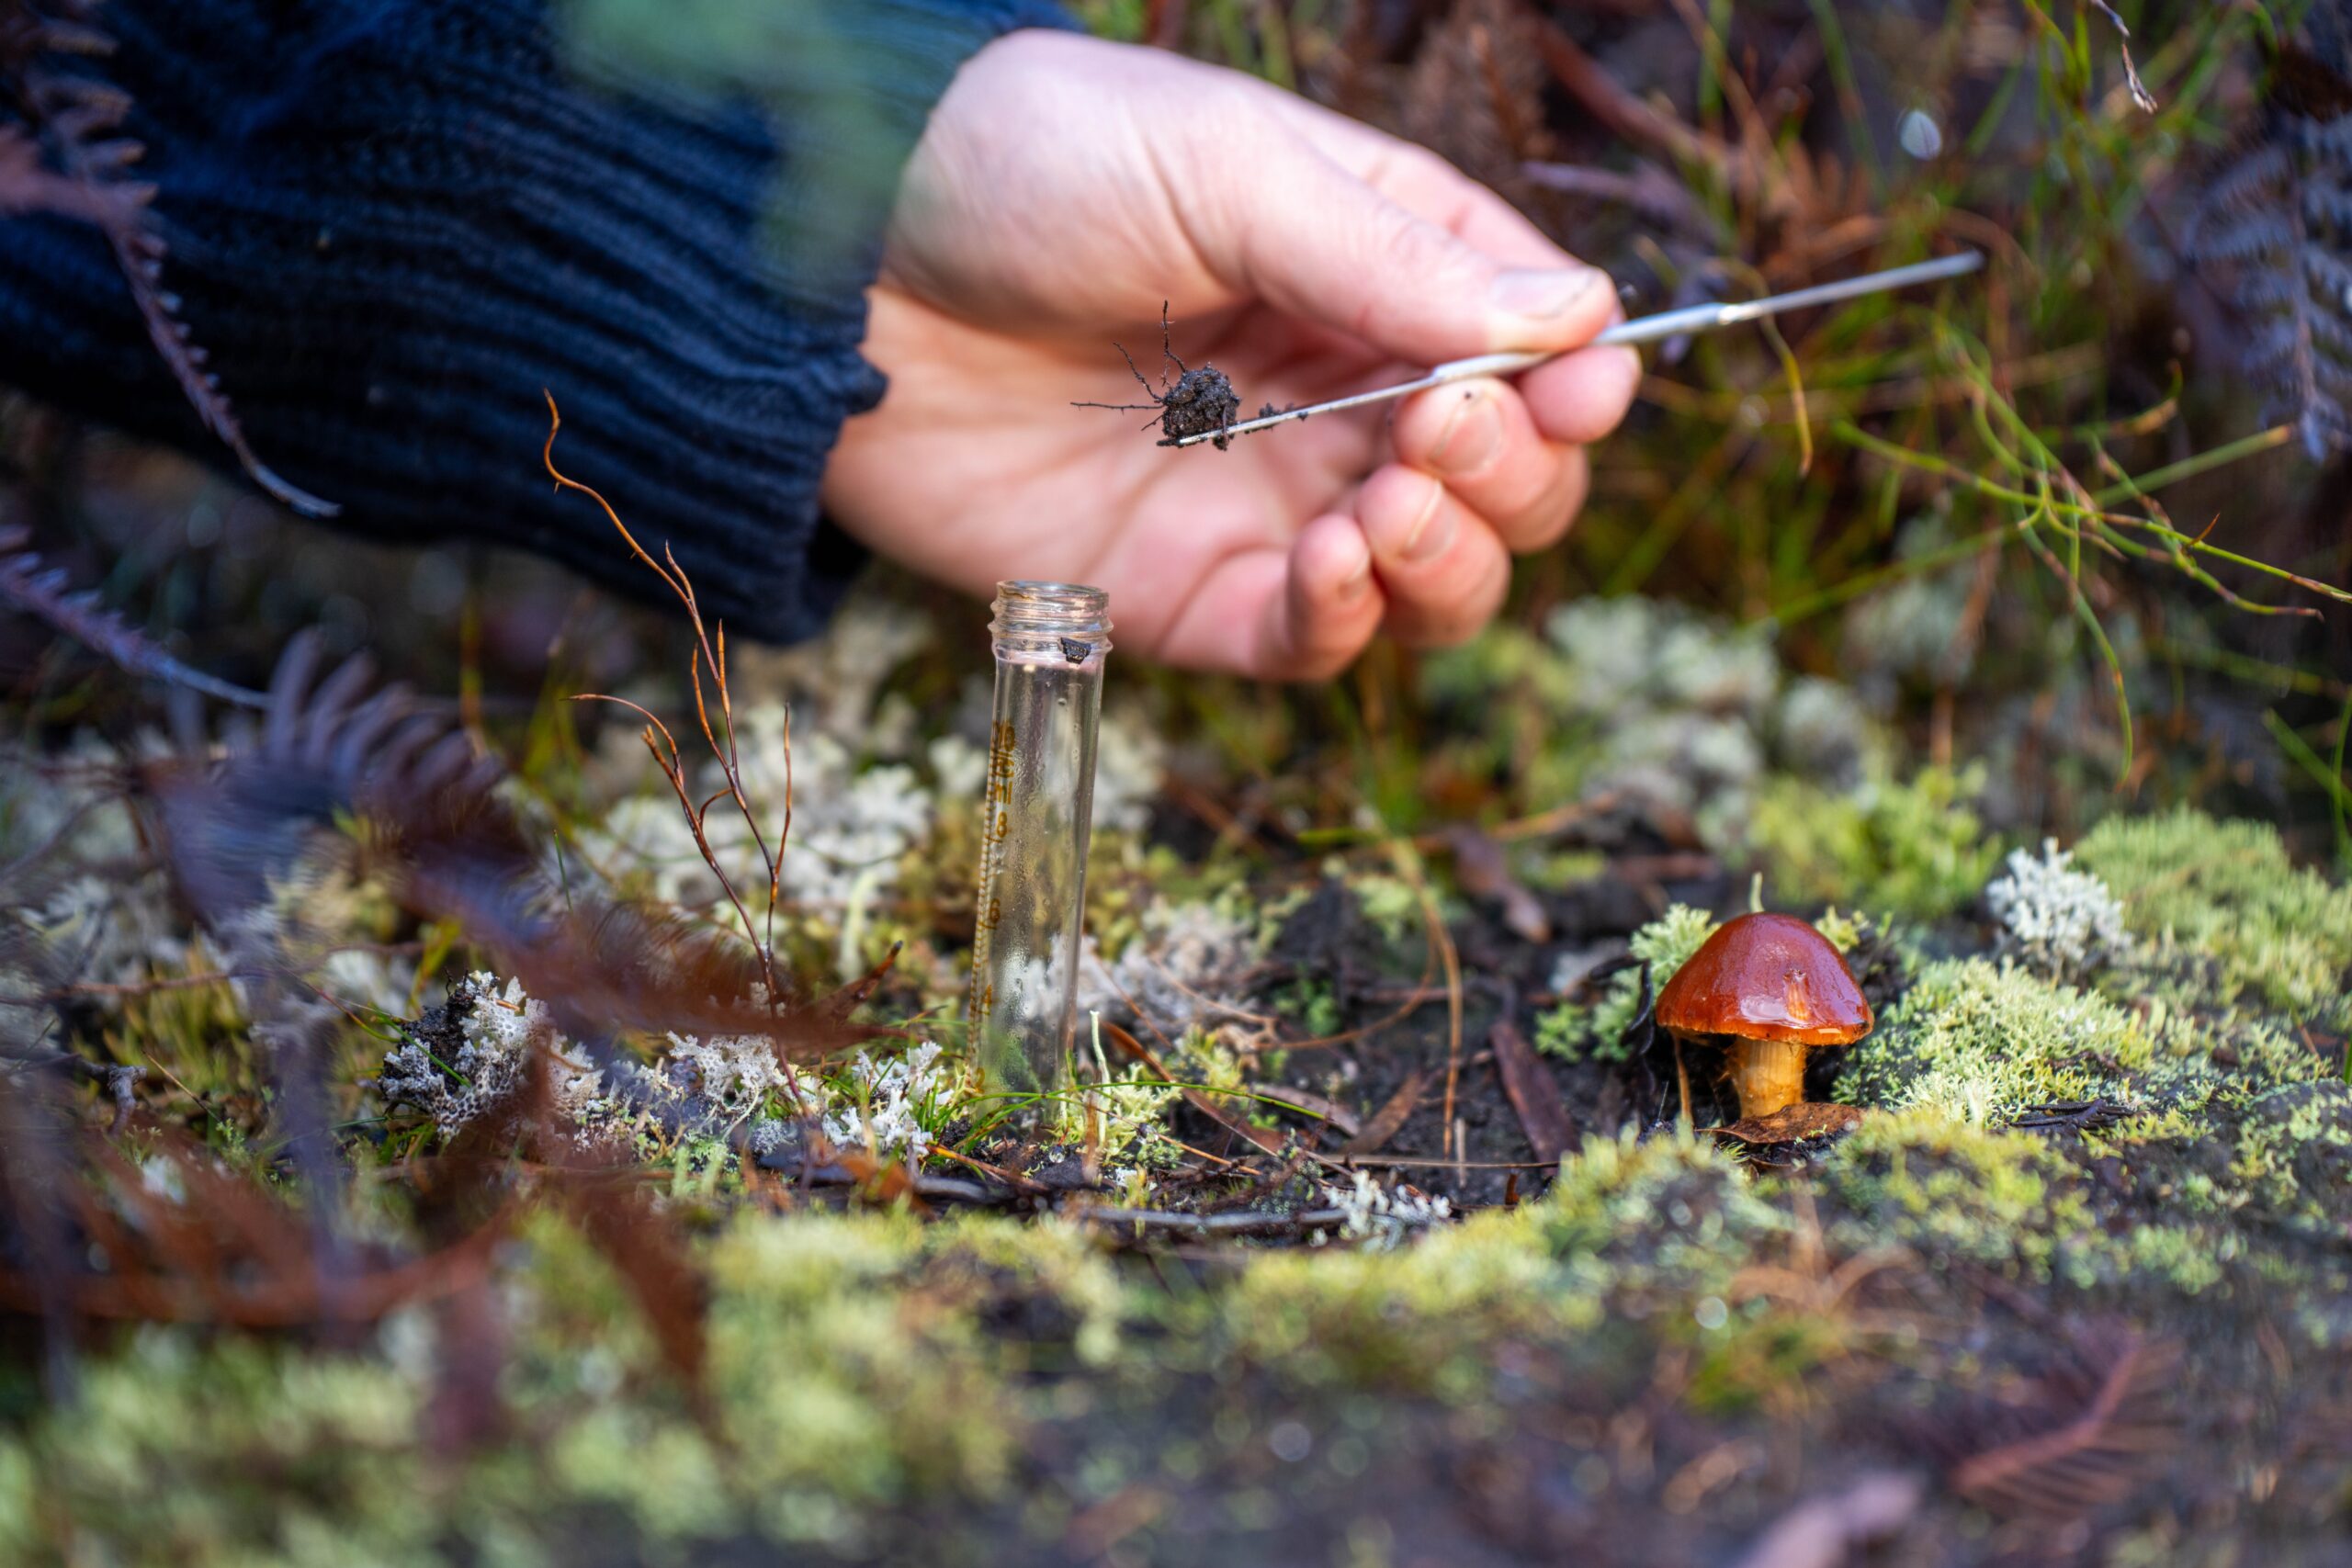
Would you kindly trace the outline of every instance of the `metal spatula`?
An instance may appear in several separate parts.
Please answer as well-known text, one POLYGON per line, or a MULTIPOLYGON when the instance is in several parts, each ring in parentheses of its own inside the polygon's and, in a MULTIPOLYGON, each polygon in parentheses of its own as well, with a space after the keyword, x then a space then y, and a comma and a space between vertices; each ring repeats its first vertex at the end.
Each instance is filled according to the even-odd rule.
MULTIPOLYGON (((1639 344, 1692 333, 1710 331, 1803 308, 1965 275, 1984 265, 1983 254, 1972 251, 1744 302, 1702 304, 1665 311, 1615 324, 1590 341, 1603 344, 1639 344)), ((1482 355, 1440 365, 1422 377, 1396 385, 1248 420, 1162 444, 1181 447, 1250 434, 1306 418, 1392 400, 1468 378, 1515 374, 1558 356, 1555 352, 1513 352, 1482 355)))

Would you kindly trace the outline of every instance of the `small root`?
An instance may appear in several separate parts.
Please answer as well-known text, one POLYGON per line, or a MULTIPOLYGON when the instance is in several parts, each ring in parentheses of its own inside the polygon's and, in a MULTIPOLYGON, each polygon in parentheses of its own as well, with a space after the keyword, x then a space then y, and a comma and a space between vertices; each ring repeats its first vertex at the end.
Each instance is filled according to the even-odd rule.
POLYGON ((1072 406, 1129 411, 1158 409, 1162 446, 1172 446, 1190 437, 1213 434, 1213 445, 1222 451, 1230 445, 1229 432, 1239 412, 1239 399, 1227 377, 1210 364, 1190 368, 1172 351, 1166 303, 1162 304, 1163 361, 1175 367, 1178 377, 1171 386, 1164 370, 1157 387, 1143 375, 1123 345, 1114 344, 1151 400, 1143 404, 1124 405, 1085 401, 1073 402, 1072 406))

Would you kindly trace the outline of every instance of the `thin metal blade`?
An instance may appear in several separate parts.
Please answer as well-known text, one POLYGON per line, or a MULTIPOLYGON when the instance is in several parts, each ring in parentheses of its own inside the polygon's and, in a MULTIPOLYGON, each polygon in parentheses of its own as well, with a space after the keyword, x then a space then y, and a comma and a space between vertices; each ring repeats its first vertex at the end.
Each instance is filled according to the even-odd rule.
MULTIPOLYGON (((1657 313, 1613 325, 1597 335, 1593 343, 1611 345, 1645 344, 1758 320, 1781 312, 1962 276, 1983 267, 1983 253, 1971 251, 1748 301, 1702 304, 1657 313)), ((1246 434, 1308 418, 1399 398, 1473 378, 1515 374, 1559 356, 1556 352, 1522 352, 1488 355, 1443 364, 1413 380, 1260 417, 1161 443, 1177 448, 1246 434)))

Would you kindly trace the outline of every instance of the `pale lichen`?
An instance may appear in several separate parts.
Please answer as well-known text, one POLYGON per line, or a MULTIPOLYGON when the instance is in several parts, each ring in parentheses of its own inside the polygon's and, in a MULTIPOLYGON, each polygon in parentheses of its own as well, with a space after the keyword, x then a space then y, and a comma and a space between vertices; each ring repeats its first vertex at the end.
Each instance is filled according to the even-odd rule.
POLYGON ((1098 830, 1125 833, 1138 832, 1147 826, 1153 803, 1159 798, 1166 777, 1168 746, 1159 728, 1125 699, 1106 699, 1098 729, 1092 821, 1098 830))
MULTIPOLYGON (((1349 1185, 1320 1184, 1323 1200, 1343 1214, 1339 1235, 1344 1239, 1365 1245, 1374 1250, 1394 1249, 1412 1232, 1443 1222, 1453 1213, 1448 1199, 1431 1196, 1403 1183, 1383 1186, 1363 1170, 1357 1170, 1349 1185)), ((1319 1243, 1323 1238, 1320 1232, 1313 1238, 1319 1243)))
POLYGON ((884 1057, 864 1050, 854 1055, 844 1071, 827 1082, 830 1102, 803 1108, 821 1116, 826 1137, 835 1145, 920 1165, 928 1154, 933 1134, 951 1119, 960 1096, 961 1076, 935 1043, 922 1042, 900 1056, 884 1057))
MULTIPOLYGON (((452 987, 440 1016, 406 1029, 401 1043, 387 1055, 373 1087, 388 1106, 407 1106, 424 1112, 443 1139, 455 1138, 466 1124, 507 1101, 521 1084, 534 1051, 563 1049, 544 1004, 526 994, 519 980, 509 980, 502 990, 496 976, 485 971, 470 975, 452 987)), ((585 1069, 570 1069, 564 1076, 581 1076, 585 1069)))
POLYGON ((1094 1011, 1114 1020, 1148 1021, 1154 1030, 1175 1038, 1197 1022, 1217 1023, 1242 1011, 1238 987, 1259 954, 1255 921, 1250 913, 1206 901, 1165 904, 1148 908, 1115 959, 1107 963, 1097 953, 1091 935, 1085 938, 1079 975, 1077 1008, 1080 1017, 1094 1011))
MULTIPOLYGON (((831 733, 789 735, 789 713, 779 704, 760 702, 738 712, 739 771, 759 834, 739 810, 714 809, 701 819, 702 840, 667 789, 642 788, 615 802, 581 840, 584 855, 625 890, 647 892, 665 902, 711 909, 714 919, 740 927, 741 921, 705 857, 706 842, 755 919, 764 919, 768 878, 760 857, 760 838, 774 849, 789 803, 792 832, 782 840, 779 898, 797 911, 820 916, 836 930, 897 891, 910 855, 931 841, 939 815, 939 791, 909 762, 865 763, 851 743, 831 733)), ((691 787, 723 797, 729 783, 716 761, 687 758, 691 787)), ((939 752, 925 760, 956 773, 960 758, 939 752)))
POLYGON ((1723 852, 1737 848, 1758 788, 1775 766, 1847 789, 1879 768, 1886 748, 1881 729, 1848 694, 1826 682, 1786 678, 1770 632, 1639 596, 1574 599, 1550 615, 1543 640, 1506 627, 1433 659, 1427 671, 1430 694, 1449 705, 1498 705, 1528 728, 1521 744, 1504 746, 1520 770, 1528 804, 1611 792, 1629 807, 1692 821, 1704 842, 1723 852))
POLYGON ((697 1122, 730 1129, 761 1114, 776 1096, 789 1094, 798 1078, 786 1071, 771 1040, 762 1036, 720 1036, 708 1038, 671 1033, 665 1061, 692 1074, 691 1088, 701 1111, 697 1122))
POLYGON ((2129 952, 2131 945, 2121 905, 2099 877, 2072 867, 2073 853, 2061 851, 2054 839, 2045 840, 2039 857, 2020 849, 2008 854, 2006 874, 1991 882, 1984 890, 1985 907, 2004 929, 2006 945, 2031 968, 2059 978, 2076 978, 2129 952))

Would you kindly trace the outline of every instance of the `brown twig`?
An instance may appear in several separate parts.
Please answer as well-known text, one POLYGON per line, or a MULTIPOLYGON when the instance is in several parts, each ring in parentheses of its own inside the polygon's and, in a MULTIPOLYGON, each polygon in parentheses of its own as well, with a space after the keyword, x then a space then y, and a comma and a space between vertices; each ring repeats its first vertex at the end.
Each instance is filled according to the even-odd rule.
POLYGON ((1245 1213, 1200 1215, 1170 1211, 1091 1205, 1072 1205, 1061 1211, 1065 1217, 1089 1224, 1226 1235, 1278 1234, 1339 1226, 1348 1218, 1344 1211, 1337 1209, 1306 1210, 1292 1214, 1245 1213))
POLYGON ((580 694, 571 700, 612 703, 635 712, 649 722, 641 737, 678 799, 695 844, 742 922, 744 937, 755 950, 772 1006, 781 1006, 782 994, 774 962, 774 919, 781 894, 781 869, 791 822, 790 712, 786 713, 784 740, 786 801, 782 829, 772 852, 744 789, 726 662, 725 629, 722 622, 714 632, 705 622, 690 578, 665 546, 663 561, 656 561, 628 529, 608 501, 596 490, 560 472, 553 462, 553 447, 560 429, 560 414, 551 392, 544 390, 551 423, 543 453, 543 465, 559 488, 583 493, 601 509, 637 559, 653 572, 680 601, 696 639, 689 667, 697 726, 721 773, 725 786, 697 805, 688 790, 681 751, 670 728, 640 705, 601 694, 580 694), (753 921, 735 884, 718 860, 706 833, 708 811, 722 795, 731 801, 749 831, 769 882, 763 925, 753 921), (721 722, 715 731, 704 684, 706 667, 716 688, 721 722), (666 758, 655 739, 656 732, 668 750, 666 758))
POLYGON ((1413 888, 1421 908, 1432 949, 1444 971, 1448 1009, 1448 1062, 1442 1111, 1442 1141, 1449 1153, 1463 1153, 1453 1146, 1454 1111, 1461 1067, 1464 1013, 1464 990, 1459 954, 1443 922, 1442 914, 1409 844, 1400 840, 1392 843, 1392 857, 1400 874, 1413 888))

